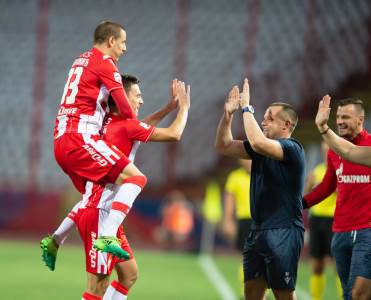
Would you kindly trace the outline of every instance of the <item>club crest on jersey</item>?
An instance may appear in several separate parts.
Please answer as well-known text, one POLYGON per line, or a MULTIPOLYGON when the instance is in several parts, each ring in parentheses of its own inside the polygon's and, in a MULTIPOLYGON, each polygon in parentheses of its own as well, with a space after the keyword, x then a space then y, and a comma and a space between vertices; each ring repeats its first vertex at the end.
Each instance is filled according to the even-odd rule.
POLYGON ((121 83, 122 83, 121 76, 118 72, 115 72, 114 74, 114 78, 116 82, 121 83))
POLYGON ((290 278, 290 273, 289 272, 285 272, 284 282, 285 280, 286 284, 289 284, 291 277, 290 278))

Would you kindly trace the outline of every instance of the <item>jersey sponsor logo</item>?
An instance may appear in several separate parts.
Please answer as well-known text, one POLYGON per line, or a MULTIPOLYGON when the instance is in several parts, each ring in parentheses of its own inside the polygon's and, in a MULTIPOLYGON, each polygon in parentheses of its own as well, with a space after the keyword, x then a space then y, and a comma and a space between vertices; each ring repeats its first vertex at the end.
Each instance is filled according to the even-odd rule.
POLYGON ((96 152, 94 148, 90 146, 85 144, 84 146, 83 144, 83 148, 87 150, 87 151, 91 156, 93 159, 94 160, 98 162, 101 166, 106 166, 108 164, 107 160, 102 157, 101 155, 96 152))
POLYGON ((149 128, 150 130, 150 125, 147 124, 143 122, 140 122, 139 125, 144 128, 148 130, 149 128))
POLYGON ((370 183, 370 175, 342 175, 343 171, 343 163, 341 163, 339 167, 336 171, 336 175, 339 183, 370 183))
MULTIPOLYGON (((92 247, 89 252, 90 264, 91 267, 94 268, 96 267, 97 255, 97 250, 92 247)), ((97 236, 97 234, 96 233, 92 231, 91 234, 91 245, 93 245, 95 240, 96 240, 97 236)))
POLYGON ((122 84, 121 76, 120 73, 116 72, 114 72, 114 77, 115 81, 121 84, 122 84))
POLYGON ((58 115, 71 115, 76 113, 78 109, 76 108, 70 108, 60 107, 59 112, 58 110, 58 115))

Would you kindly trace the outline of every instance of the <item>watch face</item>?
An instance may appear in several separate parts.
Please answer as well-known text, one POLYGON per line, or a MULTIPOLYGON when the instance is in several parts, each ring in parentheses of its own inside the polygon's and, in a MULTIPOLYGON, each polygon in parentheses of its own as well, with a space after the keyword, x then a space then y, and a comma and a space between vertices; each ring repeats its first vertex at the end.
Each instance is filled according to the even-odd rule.
POLYGON ((250 105, 248 106, 245 107, 245 109, 244 107, 242 111, 245 112, 249 112, 253 114, 254 114, 254 108, 250 105))

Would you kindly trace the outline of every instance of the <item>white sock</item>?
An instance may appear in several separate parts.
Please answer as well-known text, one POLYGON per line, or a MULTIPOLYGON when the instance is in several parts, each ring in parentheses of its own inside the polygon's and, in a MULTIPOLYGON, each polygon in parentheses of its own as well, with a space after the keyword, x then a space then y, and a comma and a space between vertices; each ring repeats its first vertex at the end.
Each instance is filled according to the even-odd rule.
POLYGON ((73 220, 68 217, 66 217, 62 222, 56 231, 54 232, 53 237, 56 242, 58 245, 62 245, 68 236, 71 231, 75 226, 75 224, 73 220))
POLYGON ((128 293, 128 289, 123 286, 117 281, 113 281, 107 289, 102 299, 103 300, 126 300, 127 298, 128 293))
POLYGON ((130 210, 137 196, 138 196, 142 189, 141 187, 135 184, 131 183, 123 183, 119 188, 114 198, 110 212, 107 218, 102 225, 102 236, 116 236, 117 231, 119 227, 123 221, 130 210))
POLYGON ((71 231, 75 226, 74 219, 80 205, 81 201, 76 204, 68 215, 62 222, 53 235, 54 240, 56 241, 58 245, 62 245, 68 236, 71 231))

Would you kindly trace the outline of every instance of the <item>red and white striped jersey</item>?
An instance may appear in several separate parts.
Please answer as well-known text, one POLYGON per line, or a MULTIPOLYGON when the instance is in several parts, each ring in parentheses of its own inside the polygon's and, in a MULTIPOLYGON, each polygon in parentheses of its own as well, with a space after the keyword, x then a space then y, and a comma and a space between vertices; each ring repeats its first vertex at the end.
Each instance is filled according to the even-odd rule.
POLYGON ((99 134, 106 112, 107 102, 109 94, 113 89, 123 88, 120 74, 116 65, 112 57, 105 55, 96 48, 93 47, 91 50, 80 55, 73 63, 68 75, 55 124, 54 135, 55 139, 66 133, 78 133, 99 134))
MULTIPOLYGON (((136 119, 128 119, 124 120, 117 116, 109 114, 106 119, 103 129, 104 134, 103 139, 114 145, 128 157, 132 162, 134 161, 136 152, 141 142, 147 142, 154 131, 155 127, 142 122, 136 119)), ((85 187, 85 192, 81 203, 80 208, 87 207, 93 207, 108 210, 110 209, 116 190, 119 187, 114 184, 108 184, 102 185, 88 180, 85 187)))

